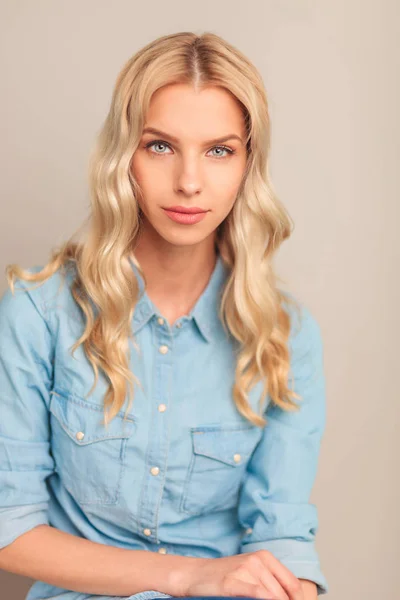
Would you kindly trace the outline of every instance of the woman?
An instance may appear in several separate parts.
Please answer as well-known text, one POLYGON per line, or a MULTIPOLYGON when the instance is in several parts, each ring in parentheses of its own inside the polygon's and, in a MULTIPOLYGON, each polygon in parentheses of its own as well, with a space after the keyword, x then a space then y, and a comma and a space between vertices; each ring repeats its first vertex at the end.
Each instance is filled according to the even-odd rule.
POLYGON ((110 109, 91 160, 90 181, 92 204, 87 235, 78 241, 70 240, 52 254, 49 263, 24 270, 13 264, 6 269, 10 288, 2 296, 0 308, 0 387, 1 391, 0 454, 0 568, 37 579, 25 599, 160 598, 175 596, 221 596, 310 600, 328 591, 314 544, 318 523, 316 507, 309 502, 325 420, 325 394, 320 327, 310 311, 290 294, 279 289, 272 265, 273 254, 290 234, 290 218, 273 191, 268 172, 270 129, 267 101, 261 77, 246 56, 215 34, 182 33, 164 36, 147 45, 127 62, 117 78, 110 109))

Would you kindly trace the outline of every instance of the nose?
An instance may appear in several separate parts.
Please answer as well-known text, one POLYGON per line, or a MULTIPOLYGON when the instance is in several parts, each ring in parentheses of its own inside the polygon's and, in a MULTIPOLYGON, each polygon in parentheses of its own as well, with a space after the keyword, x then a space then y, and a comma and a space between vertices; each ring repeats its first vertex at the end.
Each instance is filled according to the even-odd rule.
POLYGON ((188 159, 182 159, 177 166, 175 185, 175 192, 179 193, 183 193, 188 196, 191 196, 200 193, 202 186, 202 181, 201 168, 198 161, 194 157, 192 160, 188 159))

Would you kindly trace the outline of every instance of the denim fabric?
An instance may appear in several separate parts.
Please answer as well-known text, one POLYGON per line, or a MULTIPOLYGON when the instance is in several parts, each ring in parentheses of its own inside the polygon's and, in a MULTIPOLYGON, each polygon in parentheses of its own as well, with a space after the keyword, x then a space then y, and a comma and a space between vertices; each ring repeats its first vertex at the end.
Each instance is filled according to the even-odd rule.
MULTIPOLYGON (((102 544, 166 554, 213 558, 267 549, 298 577, 315 581, 320 595, 328 590, 315 545, 318 519, 316 506, 310 502, 325 421, 325 388, 322 339, 319 325, 307 307, 301 303, 301 319, 288 303, 292 321, 289 343, 293 389, 303 396, 300 412, 283 412, 266 398, 262 409, 268 423, 264 429, 252 425, 237 410, 232 398, 237 342, 225 331, 218 317, 220 294, 229 271, 218 256, 212 276, 192 311, 170 326, 144 290, 144 283, 132 262, 142 292, 131 323, 138 347, 130 340, 130 368, 139 380, 127 421, 123 419, 126 404, 106 430, 101 423, 104 395, 108 384, 101 372, 94 392, 86 399, 95 377, 81 345, 72 357, 70 348, 84 330, 84 318, 71 293, 73 270, 67 273, 65 282, 58 272, 42 285, 24 292, 31 284, 18 281, 15 295, 7 288, 0 300, 0 549, 37 525, 46 524, 102 544)), ((93 597, 38 582, 34 583, 25 599, 85 600, 93 597)), ((249 393, 249 403, 257 412, 263 383, 257 382, 249 393)), ((129 597, 136 600, 170 596, 155 589, 129 597)), ((36 273, 42 265, 29 269, 36 273)), ((98 600, 110 597, 92 596, 98 600)))

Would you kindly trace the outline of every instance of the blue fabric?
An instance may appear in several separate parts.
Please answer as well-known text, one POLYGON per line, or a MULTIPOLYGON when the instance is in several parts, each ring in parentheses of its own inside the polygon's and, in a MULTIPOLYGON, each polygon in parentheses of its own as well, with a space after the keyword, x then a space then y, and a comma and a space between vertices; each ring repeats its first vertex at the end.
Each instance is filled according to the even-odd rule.
MULTIPOLYGON (((251 424, 237 411, 232 398, 237 343, 224 330, 218 316, 220 294, 228 272, 219 256, 212 276, 192 311, 170 326, 144 291, 142 279, 132 262, 142 292, 131 323, 137 346, 130 340, 130 367, 140 382, 127 420, 123 419, 126 405, 106 429, 101 425, 103 396, 109 384, 100 372, 96 390, 86 399, 95 377, 81 345, 72 357, 70 348, 84 330, 83 317, 71 294, 73 271, 68 272, 64 284, 59 272, 32 291, 5 291, 0 301, 0 549, 40 523, 104 544, 176 555, 214 558, 267 549, 298 577, 316 581, 319 595, 328 592, 327 581, 321 569, 314 541, 318 526, 317 508, 309 500, 316 473, 321 438, 325 427, 325 389, 322 340, 319 324, 303 303, 300 316, 288 305, 293 320, 289 343, 294 388, 304 399, 299 412, 285 412, 265 400, 263 408, 268 424, 264 430, 251 424)), ((86 600, 93 597, 35 581, 25 600, 56 598, 64 600, 86 600)), ((263 383, 258 382, 249 393, 249 402, 257 412, 263 383)), ((170 596, 155 589, 131 596, 135 600, 170 596)), ((33 285, 18 281, 17 288, 33 285)), ((29 269, 36 273, 42 265, 29 269)))

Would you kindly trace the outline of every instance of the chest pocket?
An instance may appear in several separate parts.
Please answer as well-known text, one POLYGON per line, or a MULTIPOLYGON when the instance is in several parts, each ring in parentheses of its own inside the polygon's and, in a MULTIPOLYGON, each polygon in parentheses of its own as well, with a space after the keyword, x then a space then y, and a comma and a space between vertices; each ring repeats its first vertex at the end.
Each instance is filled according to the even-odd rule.
POLYGON ((119 414, 106 426, 102 424, 103 408, 58 389, 53 391, 49 407, 52 436, 52 450, 56 465, 56 469, 65 487, 80 504, 117 504, 125 466, 125 451, 128 438, 133 434, 136 427, 136 420, 123 419, 124 414, 119 414))
POLYGON ((196 515, 214 510, 219 510, 231 508, 237 504, 240 486, 245 474, 247 464, 257 443, 261 436, 261 429, 251 425, 236 425, 230 426, 224 425, 191 427, 192 454, 180 502, 180 510, 189 514, 196 515))

